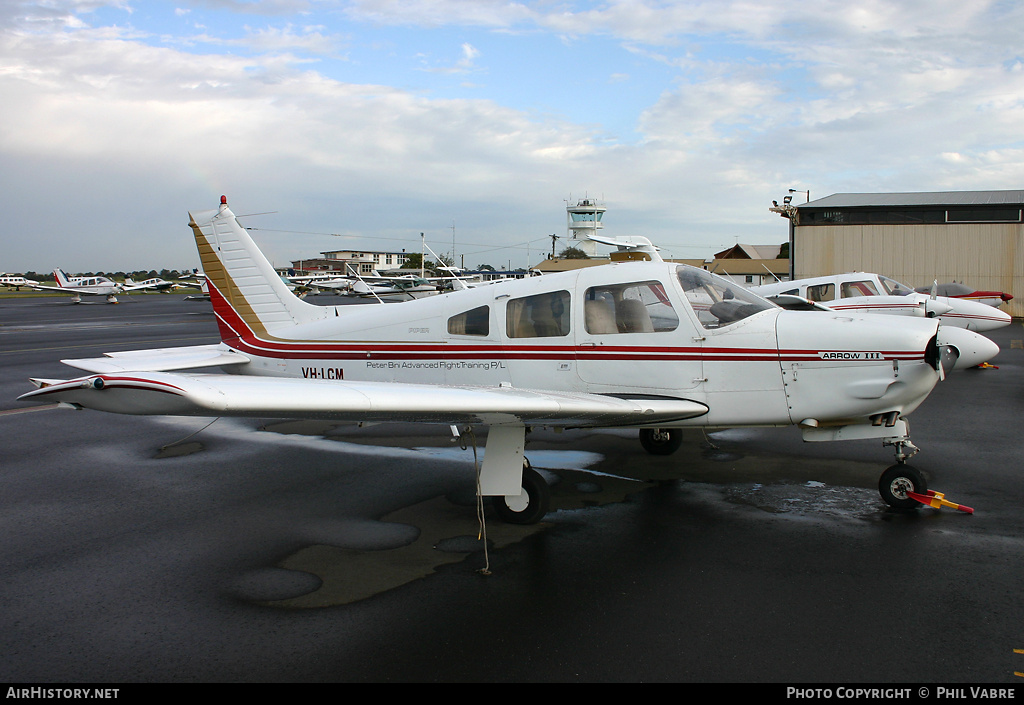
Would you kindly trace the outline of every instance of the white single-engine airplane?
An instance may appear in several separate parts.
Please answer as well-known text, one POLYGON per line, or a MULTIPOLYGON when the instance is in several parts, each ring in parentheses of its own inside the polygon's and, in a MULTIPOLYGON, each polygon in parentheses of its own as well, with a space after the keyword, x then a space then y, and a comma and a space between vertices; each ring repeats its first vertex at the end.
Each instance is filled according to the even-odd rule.
POLYGON ((1013 318, 1005 312, 975 301, 924 294, 894 280, 874 273, 854 272, 766 284, 749 288, 760 296, 796 295, 823 304, 834 311, 936 317, 945 325, 959 327, 978 332, 982 332, 1009 325, 1013 318))
POLYGON ((495 512, 504 520, 519 523, 538 522, 548 510, 549 486, 524 460, 526 428, 637 427, 641 443, 651 453, 675 452, 684 427, 799 426, 806 441, 874 438, 895 447, 897 463, 883 473, 878 486, 885 502, 898 507, 918 506, 906 492, 926 493, 924 476, 904 461, 917 452, 909 437, 906 416, 921 404, 952 363, 956 353, 945 346, 938 320, 787 311, 703 270, 662 261, 653 247, 631 243, 621 248, 645 253, 652 261, 631 261, 511 281, 410 301, 401 305, 317 306, 296 299, 286 287, 222 198, 219 209, 189 214, 223 342, 215 345, 113 353, 98 359, 63 360, 91 374, 71 380, 32 380, 39 388, 19 398, 127 414, 309 418, 349 421, 402 421, 444 423, 468 437, 473 425, 487 428, 485 454, 480 470, 480 495, 494 497, 495 512))
POLYGON ((82 295, 95 296, 106 296, 108 303, 118 303, 116 295, 125 291, 125 286, 106 277, 102 276, 70 277, 62 269, 58 268, 53 271, 58 286, 51 286, 40 284, 33 284, 32 289, 54 291, 73 295, 72 303, 80 303, 82 295))
POLYGON ((130 291, 147 289, 165 293, 178 288, 184 288, 184 285, 178 284, 158 277, 145 280, 137 283, 130 278, 125 279, 124 291, 130 291))
POLYGON ((39 281, 28 279, 19 275, 9 275, 5 273, 0 273, 0 285, 20 291, 21 287, 30 287, 34 285, 38 285, 39 281))

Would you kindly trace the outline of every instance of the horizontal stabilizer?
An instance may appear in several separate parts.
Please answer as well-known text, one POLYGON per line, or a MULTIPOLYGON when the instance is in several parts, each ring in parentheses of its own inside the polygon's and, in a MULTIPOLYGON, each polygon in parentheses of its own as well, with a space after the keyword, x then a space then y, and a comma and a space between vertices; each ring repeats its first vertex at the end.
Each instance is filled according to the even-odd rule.
POLYGON ((248 357, 228 349, 220 345, 199 346, 105 353, 103 358, 69 359, 61 360, 64 364, 93 373, 116 373, 132 371, 145 372, 153 372, 241 365, 249 363, 248 357))
POLYGON ((707 406, 697 402, 674 398, 626 399, 594 394, 524 390, 510 387, 447 387, 387 382, 350 382, 230 375, 185 375, 154 372, 129 372, 122 374, 103 374, 53 384, 21 396, 21 401, 64 402, 87 408, 117 413, 326 419, 333 420, 504 424, 511 423, 568 426, 629 426, 665 424, 707 414, 707 406))

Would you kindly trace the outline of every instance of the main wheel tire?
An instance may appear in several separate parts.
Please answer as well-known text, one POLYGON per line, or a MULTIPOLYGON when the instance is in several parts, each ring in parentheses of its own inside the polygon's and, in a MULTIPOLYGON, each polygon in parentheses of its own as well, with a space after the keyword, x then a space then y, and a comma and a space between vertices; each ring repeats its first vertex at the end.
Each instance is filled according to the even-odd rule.
POLYGON ((670 455, 678 450, 682 442, 682 430, 677 428, 665 429, 655 429, 645 428, 639 430, 639 437, 642 447, 649 453, 656 455, 670 455))
POLYGON ((496 496, 492 498, 492 506, 498 518, 507 523, 527 525, 539 522, 549 512, 550 498, 550 489, 547 483, 539 473, 527 465, 524 469, 522 482, 523 492, 517 496, 496 496))
POLYGON ((921 472, 912 466, 902 463, 897 463, 884 471, 879 480, 879 491, 882 498, 889 506, 900 509, 913 509, 919 507, 920 503, 907 495, 907 491, 922 494, 927 494, 927 484, 921 472))

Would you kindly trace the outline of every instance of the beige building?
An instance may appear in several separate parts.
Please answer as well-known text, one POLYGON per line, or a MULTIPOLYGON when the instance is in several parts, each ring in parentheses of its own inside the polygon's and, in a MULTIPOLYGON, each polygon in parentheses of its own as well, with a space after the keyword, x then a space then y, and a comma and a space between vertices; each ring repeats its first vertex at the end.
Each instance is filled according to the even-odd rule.
POLYGON ((729 249, 716 253, 712 261, 703 267, 709 271, 746 287, 756 286, 789 279, 789 259, 779 257, 783 245, 759 245, 737 244, 729 249))
POLYGON ((292 261, 292 270, 298 272, 334 272, 345 274, 355 272, 368 275, 376 271, 383 271, 400 268, 408 256, 406 252, 392 252, 359 250, 320 252, 321 257, 292 261))
MULTIPOLYGON (((778 259, 779 245, 767 246, 735 245, 737 246, 716 254, 713 260, 693 259, 671 259, 666 261, 685 264, 710 271, 747 287, 788 279, 789 259, 778 259)), ((623 253, 613 253, 610 258, 597 257, 588 259, 576 259, 560 258, 548 259, 534 266, 532 270, 544 274, 574 270, 579 268, 595 266, 628 259, 623 253)))
POLYGON ((1016 318, 1024 315, 1024 190, 912 193, 836 194, 804 204, 777 206, 771 210, 790 219, 792 264, 795 279, 854 271, 876 272, 914 287, 956 281, 979 291, 1003 291, 1016 297, 1001 307, 1016 318))

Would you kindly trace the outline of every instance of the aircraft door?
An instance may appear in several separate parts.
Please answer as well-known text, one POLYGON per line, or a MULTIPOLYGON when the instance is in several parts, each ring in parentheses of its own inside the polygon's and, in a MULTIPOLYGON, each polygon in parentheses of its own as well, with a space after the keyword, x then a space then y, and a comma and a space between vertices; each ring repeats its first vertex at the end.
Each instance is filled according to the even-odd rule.
POLYGON ((680 302, 673 303, 673 296, 659 280, 643 280, 581 287, 584 295, 577 297, 576 364, 579 377, 591 390, 610 392, 638 389, 658 390, 662 393, 696 388, 703 378, 699 336, 694 335, 692 322, 680 302))

